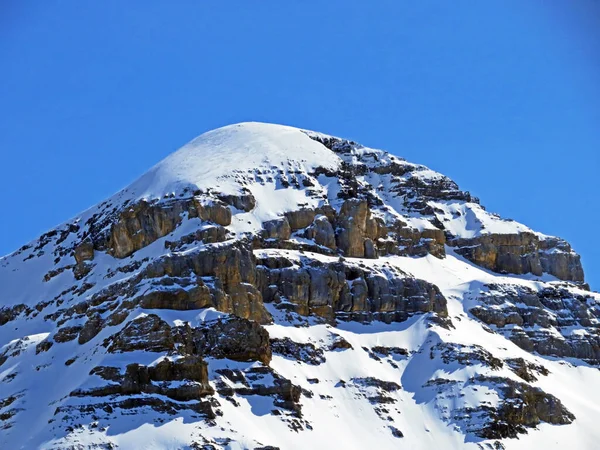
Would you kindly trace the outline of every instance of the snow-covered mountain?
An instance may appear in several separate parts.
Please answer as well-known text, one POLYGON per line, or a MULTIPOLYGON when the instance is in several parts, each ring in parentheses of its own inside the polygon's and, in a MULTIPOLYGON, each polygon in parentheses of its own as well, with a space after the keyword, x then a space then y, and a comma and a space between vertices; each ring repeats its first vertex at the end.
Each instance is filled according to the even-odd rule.
POLYGON ((567 243, 486 211, 474 197, 441 174, 381 151, 319 133, 271 124, 243 123, 208 132, 178 150, 119 193, 50 231, 0 261, 0 449, 306 449, 363 449, 561 448, 594 449, 600 445, 600 297, 586 286, 579 257, 567 243))

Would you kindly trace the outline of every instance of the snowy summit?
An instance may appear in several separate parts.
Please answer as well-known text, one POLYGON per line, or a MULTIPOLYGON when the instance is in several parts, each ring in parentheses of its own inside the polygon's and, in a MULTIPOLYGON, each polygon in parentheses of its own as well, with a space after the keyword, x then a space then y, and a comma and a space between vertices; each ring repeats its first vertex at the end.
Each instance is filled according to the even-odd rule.
POLYGON ((600 394, 591 387, 600 385, 600 295, 589 291, 580 259, 568 243, 487 211, 478 200, 439 172, 349 140, 287 126, 243 122, 205 133, 163 160, 125 189, 0 259, 0 448, 15 449, 306 449, 360 449, 372 446, 382 449, 464 449, 597 448, 600 394))

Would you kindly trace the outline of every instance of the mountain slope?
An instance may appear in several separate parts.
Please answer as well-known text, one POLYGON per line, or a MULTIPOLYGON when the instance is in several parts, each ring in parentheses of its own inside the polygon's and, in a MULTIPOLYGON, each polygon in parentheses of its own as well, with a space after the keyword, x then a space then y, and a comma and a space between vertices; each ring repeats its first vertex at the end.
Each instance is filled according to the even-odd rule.
POLYGON ((529 448, 533 446, 595 448, 600 397, 592 388, 600 383, 599 295, 588 291, 579 257, 566 242, 487 212, 476 199, 440 173, 350 141, 280 125, 243 123, 205 133, 165 159, 125 189, 0 260, 0 445, 9 448, 324 448, 379 446, 383 448, 529 448))

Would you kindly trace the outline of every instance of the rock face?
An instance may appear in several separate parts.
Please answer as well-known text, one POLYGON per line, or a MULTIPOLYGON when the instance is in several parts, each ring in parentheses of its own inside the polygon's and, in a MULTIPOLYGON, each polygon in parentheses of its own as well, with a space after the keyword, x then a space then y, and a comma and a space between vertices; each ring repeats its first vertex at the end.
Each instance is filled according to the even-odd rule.
POLYGON ((492 377, 481 381, 496 384, 506 399, 499 408, 489 414, 490 422, 476 433, 481 436, 488 439, 515 438, 521 433, 526 433, 528 428, 535 427, 542 422, 559 425, 571 424, 576 417, 564 407, 560 400, 538 388, 534 388, 527 384, 513 381, 509 379, 492 377))
POLYGON ((0 261, 0 448, 126 448, 168 445, 174 448, 298 448, 333 447, 422 448, 503 448, 520 435, 539 436, 538 425, 561 426, 556 445, 595 449, 600 435, 592 418, 600 416, 600 397, 593 388, 600 380, 600 295, 588 291, 579 257, 566 242, 488 213, 474 197, 445 176, 382 151, 318 133, 265 124, 242 124, 207 133, 167 158, 127 188, 0 261))
POLYGON ((106 245, 98 238, 99 246, 107 245, 111 254, 118 258, 123 258, 142 248, 147 246, 162 237, 172 232, 182 222, 182 214, 186 213, 192 218, 197 217, 204 221, 212 222, 225 227, 231 223, 231 210, 224 205, 219 203, 203 204, 193 199, 165 202, 161 204, 151 204, 145 201, 138 202, 120 212, 110 229, 110 234, 106 245))
POLYGON ((525 274, 530 273, 540 276, 545 272, 555 276, 560 279, 581 282, 585 281, 579 255, 575 254, 566 242, 556 238, 542 239, 532 233, 523 232, 518 234, 490 234, 471 239, 453 239, 448 243, 456 248, 456 252, 482 267, 501 273, 525 274))
POLYGON ((268 332, 257 323, 234 317, 227 320, 220 320, 211 323, 207 326, 193 329, 192 338, 195 352, 218 358, 226 358, 238 361, 260 361, 267 366, 271 360, 271 351, 268 332))
POLYGON ((516 285, 489 285, 479 298, 480 304, 469 311, 480 320, 489 325, 522 348, 530 352, 535 351, 543 355, 565 358, 568 357, 581 359, 595 365, 600 365, 600 307, 590 294, 574 293, 563 287, 555 286, 548 286, 538 290, 516 285), (580 329, 580 333, 572 333, 573 326, 580 329))
POLYGON ((341 230, 337 237, 337 247, 343 251, 346 256, 351 257, 365 257, 366 252, 370 254, 366 257, 373 258, 377 257, 373 241, 379 237, 379 231, 378 222, 372 217, 366 200, 348 199, 342 205, 337 221, 338 226, 341 230))
POLYGON ((280 308, 290 308, 297 313, 305 315, 314 314, 328 319, 339 318, 362 321, 381 320, 385 322, 402 321, 415 314, 433 312, 442 318, 447 317, 446 299, 435 286, 424 281, 415 279, 392 269, 369 270, 343 261, 324 264, 317 260, 295 261, 279 256, 273 257, 267 253, 258 261, 259 269, 258 285, 266 302, 275 302, 280 308))

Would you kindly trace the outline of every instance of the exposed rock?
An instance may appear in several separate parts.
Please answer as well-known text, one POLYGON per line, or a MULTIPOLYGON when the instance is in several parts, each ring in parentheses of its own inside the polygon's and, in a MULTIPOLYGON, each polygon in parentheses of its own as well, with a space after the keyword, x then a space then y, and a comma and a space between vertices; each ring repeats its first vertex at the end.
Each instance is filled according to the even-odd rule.
POLYGON ((175 343, 171 331, 171 327, 157 315, 151 314, 136 318, 128 323, 126 327, 106 340, 103 345, 108 346, 108 351, 113 353, 128 352, 138 350, 142 350, 150 352, 167 352, 174 349, 175 343))
POLYGON ((92 315, 84 325, 79 334, 78 342, 82 345, 88 342, 96 336, 102 329, 104 325, 104 321, 100 315, 96 313, 97 314, 92 315))
POLYGON ((446 237, 443 230, 431 228, 420 230, 411 227, 400 220, 396 220, 390 229, 394 239, 379 243, 380 252, 387 254, 396 254, 404 256, 423 256, 430 254, 439 258, 444 258, 446 255, 445 251, 446 237))
POLYGON ((430 358, 435 359, 440 358, 445 364, 449 364, 453 362, 457 362, 464 366, 470 366, 476 364, 481 364, 497 371, 503 367, 503 361, 495 357, 488 351, 478 345, 472 345, 468 346, 459 344, 442 342, 432 347, 430 351, 430 358))
POLYGON ((94 248, 92 240, 85 240, 79 244, 74 250, 74 256, 76 261, 78 265, 83 263, 84 261, 88 261, 94 259, 94 248))
POLYGON ((187 212, 190 217, 198 217, 203 220, 215 223, 222 226, 228 226, 231 222, 231 211, 228 207, 217 202, 204 204, 194 198, 170 201, 154 204, 142 201, 130 206, 121 212, 118 217, 112 224, 107 244, 110 253, 117 258, 123 258, 148 245, 171 232, 181 223, 183 213, 187 212))
POLYGON ((171 232, 178 226, 182 219, 181 215, 189 206, 182 202, 171 202, 167 204, 153 205, 143 200, 121 212, 118 218, 112 225, 108 244, 110 253, 117 258, 123 258, 148 245, 171 232))
POLYGON ((269 221, 263 223, 264 232, 263 233, 263 237, 267 239, 288 240, 291 235, 291 228, 288 221, 285 217, 281 219, 277 219, 269 221))
POLYGON ((581 263, 580 256, 574 252, 569 244, 565 241, 561 239, 553 237, 547 237, 539 241, 539 256, 543 272, 553 275, 562 280, 568 280, 583 283, 584 279, 584 272, 581 263))
POLYGON ((204 308, 213 306, 213 302, 210 289, 199 280, 200 284, 190 288, 179 288, 160 290, 153 290, 144 295, 139 299, 141 307, 147 309, 162 309, 185 310, 191 310, 204 308))
POLYGON ((534 382, 538 380, 537 375, 546 376, 550 373, 544 366, 535 364, 527 361, 520 357, 518 358, 513 358, 505 360, 506 365, 510 367, 511 370, 521 378, 528 382, 534 382))
POLYGON ((308 239, 312 239, 317 245, 326 247, 332 250, 336 250, 336 242, 334 229, 329 219, 325 215, 320 215, 314 218, 314 221, 307 229, 305 234, 308 239))
POLYGON ((286 337, 282 339, 271 339, 270 343, 273 352, 280 355, 295 361, 301 361, 308 364, 314 365, 318 365, 325 362, 325 358, 323 350, 322 350, 311 343, 298 343, 286 337))
POLYGON ((233 206, 237 209, 246 212, 250 212, 255 208, 256 204, 256 200, 252 193, 248 191, 237 195, 232 195, 218 194, 218 198, 225 203, 229 205, 233 206))
POLYGON ((580 358, 594 365, 600 365, 600 306, 592 299, 591 295, 585 296, 565 288, 548 286, 537 291, 520 285, 488 285, 479 298, 481 304, 469 310, 475 317, 488 325, 494 326, 496 331, 503 334, 526 351, 536 351, 543 355, 580 358), (576 325, 583 330, 575 335, 567 330, 576 325))
POLYGON ((41 352, 46 352, 53 346, 53 342, 52 342, 48 340, 43 340, 43 341, 36 345, 36 354, 43 353, 41 352))
POLYGON ((242 387, 233 387, 223 382, 217 382, 217 392, 221 395, 227 397, 231 397, 235 394, 245 396, 257 395, 258 396, 269 396, 275 398, 274 405, 292 411, 297 417, 301 417, 301 406, 299 402, 302 392, 301 388, 279 374, 269 367, 252 367, 243 372, 239 370, 223 369, 216 370, 223 377, 238 385, 242 385, 242 387))
POLYGON ((481 381, 496 383, 503 394, 504 400, 498 408, 490 412, 490 421, 482 428, 475 433, 480 436, 487 439, 496 439, 509 437, 514 438, 520 433, 527 433, 526 428, 534 427, 543 422, 558 425, 571 424, 576 417, 563 406, 560 400, 538 388, 526 384, 513 381, 507 378, 491 377, 484 377, 481 381))
POLYGON ((378 223, 375 219, 371 218, 371 214, 366 200, 352 199, 348 199, 343 203, 337 218, 337 222, 338 232, 336 237, 337 247, 343 251, 346 256, 351 257, 365 257, 365 241, 370 238, 371 257, 376 257, 372 240, 379 237, 378 223))
MULTIPOLYGON (((146 268, 140 277, 145 278, 161 278, 166 275, 170 277, 189 277, 193 275, 197 277, 215 277, 210 288, 212 305, 220 311, 234 314, 240 317, 255 320, 261 323, 268 323, 271 319, 264 307, 261 292, 255 288, 256 282, 256 260, 251 250, 245 245, 240 243, 209 248, 198 252, 174 255, 156 260, 146 268)), ((206 291, 201 288, 196 294, 200 300, 200 305, 206 298, 206 291)))
POLYGON ((2 326, 9 322, 14 320, 23 312, 27 313, 29 309, 26 304, 18 304, 13 306, 7 307, 9 306, 4 306, 0 308, 0 326, 2 326))
POLYGON ((92 396, 97 397, 118 395, 155 394, 166 396, 174 400, 186 402, 200 399, 208 395, 212 395, 214 391, 208 382, 208 372, 206 363, 200 358, 191 356, 174 361, 164 359, 154 366, 146 366, 135 363, 127 365, 125 374, 121 375, 119 369, 111 367, 98 367, 92 370, 91 374, 96 374, 104 379, 108 379, 118 383, 85 390, 77 390, 71 393, 71 396, 92 396))
POLYGON ((334 334, 332 343, 329 346, 329 350, 333 351, 334 350, 342 350, 353 349, 353 347, 346 339, 341 336, 337 335, 335 335, 334 334))
POLYGON ((567 243, 557 238, 541 239, 536 235, 528 232, 522 232, 518 234, 485 234, 474 238, 464 239, 450 239, 449 245, 456 247, 455 251, 476 264, 493 271, 503 273, 523 274, 530 273, 540 276, 545 272, 555 276, 560 279, 578 282, 583 282, 584 278, 579 255, 575 254, 567 243))
POLYGON ((408 352, 406 349, 398 347, 397 347, 376 346, 371 348, 372 351, 377 354, 381 356, 386 356, 395 355, 393 354, 404 356, 408 356, 408 352))
POLYGON ((307 227, 312 224, 314 219, 317 214, 315 210, 306 208, 294 211, 286 212, 285 215, 290 226, 292 231, 300 230, 307 227))
POLYGON ((169 241, 165 241, 165 248, 167 248, 176 251, 187 245, 197 242, 201 242, 207 244, 222 242, 228 238, 228 230, 220 225, 213 225, 211 226, 207 226, 192 233, 182 237, 178 240, 174 242, 169 241))
POLYGON ((54 336, 53 335, 53 340, 58 343, 62 343, 66 342, 71 341, 77 338, 79 334, 83 327, 79 325, 80 326, 68 326, 58 329, 54 336))
POLYGON ((237 317, 232 317, 225 319, 221 319, 207 323, 200 327, 190 330, 185 328, 180 330, 184 336, 191 335, 194 349, 194 353, 219 358, 226 358, 238 361, 259 361, 266 365, 270 362, 272 353, 270 345, 268 332, 257 323, 237 317))
POLYGON ((265 301, 279 303, 283 299, 291 304, 297 313, 307 315, 311 313, 330 319, 334 317, 361 320, 403 321, 415 313, 435 312, 442 317, 447 317, 446 300, 435 286, 423 281, 405 276, 401 273, 392 271, 384 273, 348 265, 343 262, 324 264, 317 261, 312 261, 299 267, 281 259, 275 260, 260 260, 258 285, 265 301))

